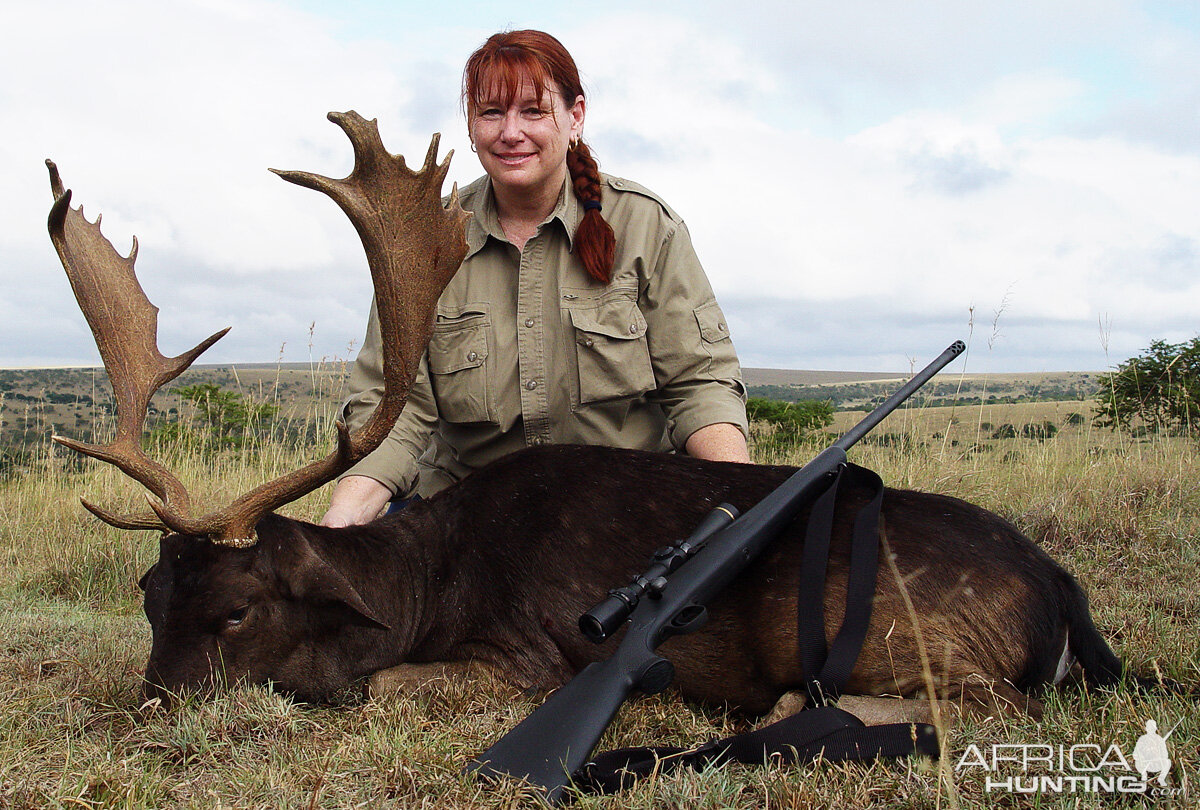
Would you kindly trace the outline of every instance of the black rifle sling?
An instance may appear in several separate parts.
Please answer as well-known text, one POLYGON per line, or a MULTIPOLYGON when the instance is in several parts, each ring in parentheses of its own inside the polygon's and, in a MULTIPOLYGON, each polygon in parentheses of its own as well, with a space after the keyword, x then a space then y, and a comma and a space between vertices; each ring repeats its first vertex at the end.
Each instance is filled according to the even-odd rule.
POLYGON ((879 543, 878 526, 884 488, 882 479, 871 470, 848 463, 842 469, 834 482, 814 503, 807 528, 798 600, 798 633, 800 644, 800 657, 805 679, 809 707, 819 707, 836 701, 847 683, 866 636, 876 587, 879 543), (838 487, 843 478, 862 485, 871 493, 869 501, 857 512, 852 533, 845 610, 842 624, 827 653, 823 610, 827 568, 838 487))
POLYGON ((824 620, 824 596, 828 559, 838 490, 846 465, 842 465, 828 486, 813 503, 806 527, 797 599, 797 624, 799 644, 799 655, 808 698, 806 705, 810 707, 826 705, 819 677, 824 668, 827 653, 824 620))
POLYGON ((758 766, 775 761, 786 763, 817 760, 840 761, 923 754, 938 757, 939 749, 935 728, 926 724, 897 724, 866 726, 853 714, 829 705, 844 688, 865 639, 875 590, 879 545, 878 525, 884 486, 878 474, 856 465, 846 465, 813 505, 807 527, 798 598, 800 654, 809 701, 805 710, 758 730, 710 742, 693 749, 673 747, 644 747, 617 749, 597 755, 575 773, 572 782, 583 792, 614 793, 655 772, 665 773, 682 766, 698 769, 731 761, 758 766), (856 517, 853 530, 845 617, 827 655, 824 628, 824 586, 837 494, 842 476, 867 487, 872 496, 856 517))
POLYGON ((921 754, 939 757, 938 739, 933 727, 925 724, 897 724, 866 726, 856 716, 835 707, 823 707, 800 712, 761 729, 708 743, 690 750, 676 747, 651 747, 616 749, 597 755, 574 774, 572 781, 578 790, 585 793, 615 793, 654 773, 666 774, 680 767, 700 769, 710 765, 716 767, 731 761, 757 766, 775 763, 788 764, 798 762, 860 760, 921 754))

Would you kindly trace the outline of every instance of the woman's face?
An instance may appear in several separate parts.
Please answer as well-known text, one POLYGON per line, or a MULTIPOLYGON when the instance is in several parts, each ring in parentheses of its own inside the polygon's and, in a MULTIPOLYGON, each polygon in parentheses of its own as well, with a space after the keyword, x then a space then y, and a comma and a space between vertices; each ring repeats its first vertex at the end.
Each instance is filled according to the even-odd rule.
POLYGON ((578 96, 569 108, 559 92, 546 89, 539 103, 533 82, 527 80, 522 82, 510 105, 487 97, 481 98, 470 126, 471 137, 482 166, 500 191, 532 196, 557 194, 566 176, 566 155, 570 140, 582 134, 585 111, 584 97, 578 96))

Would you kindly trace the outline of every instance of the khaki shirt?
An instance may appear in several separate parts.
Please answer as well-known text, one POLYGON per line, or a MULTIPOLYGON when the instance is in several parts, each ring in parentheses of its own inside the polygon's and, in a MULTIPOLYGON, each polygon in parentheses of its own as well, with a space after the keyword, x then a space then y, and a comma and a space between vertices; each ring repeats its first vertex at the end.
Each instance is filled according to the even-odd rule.
MULTIPOLYGON (((468 255, 438 302, 435 327, 404 410, 384 444, 345 474, 371 477, 398 493, 428 496, 481 467, 525 446, 544 443, 581 443, 666 451, 682 448, 691 433, 710 424, 733 423, 746 433, 745 392, 728 328, 681 219, 655 195, 631 181, 602 176, 603 215, 617 234, 613 279, 607 287, 591 280, 570 247, 584 210, 566 185, 557 206, 520 253, 500 228, 489 178, 482 178, 461 190, 462 207, 474 214, 467 226, 468 255)), ((354 367, 343 415, 352 429, 365 421, 381 397, 382 376, 378 319, 373 305, 365 340, 354 367)))

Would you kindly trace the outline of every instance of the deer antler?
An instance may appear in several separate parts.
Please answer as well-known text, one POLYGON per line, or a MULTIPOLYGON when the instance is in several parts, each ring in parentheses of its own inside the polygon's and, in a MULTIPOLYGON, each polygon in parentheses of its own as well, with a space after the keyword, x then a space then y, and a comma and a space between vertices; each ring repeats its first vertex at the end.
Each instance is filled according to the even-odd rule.
POLYGON ((47 221, 51 237, 85 317, 91 327, 113 388, 118 419, 115 439, 104 446, 53 436, 55 442, 114 465, 152 491, 161 501, 162 520, 153 515, 121 517, 108 512, 84 500, 84 506, 106 522, 125 529, 158 528, 189 512, 189 497, 184 487, 170 471, 144 454, 139 443, 150 398, 159 387, 180 375, 196 358, 229 330, 218 332, 187 353, 166 359, 157 348, 157 308, 148 301, 133 271, 138 248, 135 237, 129 257, 122 257, 100 230, 101 217, 91 224, 79 208, 70 208, 71 192, 64 189, 55 163, 46 160, 55 201, 47 221))
POLYGON ((373 278, 383 340, 384 397, 370 419, 354 433, 338 424, 338 446, 329 456, 262 485, 221 509, 193 518, 185 488, 171 472, 144 454, 138 442, 151 394, 177 376, 228 330, 221 331, 178 358, 164 359, 156 345, 157 309, 146 299, 133 271, 137 242, 128 258, 120 256, 100 231, 100 219, 90 224, 79 209, 70 209, 70 191, 65 191, 53 162, 48 161, 55 200, 49 219, 50 234, 93 333, 112 382, 118 413, 117 438, 103 447, 55 437, 61 444, 119 467, 159 498, 149 499, 154 515, 117 516, 84 501, 87 508, 110 525, 132 529, 151 528, 211 537, 215 542, 242 546, 254 543, 254 526, 263 515, 326 483, 376 448, 384 439, 404 405, 432 327, 436 301, 465 256, 464 225, 469 215, 458 206, 456 186, 446 207, 441 204, 440 193, 452 153, 440 164, 435 163, 439 136, 434 135, 422 169, 414 172, 383 147, 375 120, 367 121, 353 111, 327 116, 345 131, 354 148, 355 167, 349 176, 341 181, 303 172, 275 172, 288 181, 323 191, 338 203, 360 234, 373 278))

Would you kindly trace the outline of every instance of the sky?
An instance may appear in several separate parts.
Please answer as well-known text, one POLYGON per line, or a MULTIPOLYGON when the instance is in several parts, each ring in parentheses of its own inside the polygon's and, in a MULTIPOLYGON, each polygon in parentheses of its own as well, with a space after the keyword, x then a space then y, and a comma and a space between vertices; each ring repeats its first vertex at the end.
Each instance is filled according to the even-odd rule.
POLYGON ((956 338, 968 341, 965 372, 1103 371, 1145 350, 1152 340, 1185 341, 1200 333, 1200 4, 1195 2, 906 0, 625 2, 421 3, 387 0, 132 0, 0 2, 0 367, 98 363, 99 357, 46 233, 45 219, 52 201, 43 160, 52 157, 90 219, 102 212, 104 232, 124 254, 138 236, 137 275, 160 314, 160 347, 170 356, 228 325, 234 329, 199 362, 314 362, 353 358, 363 334, 372 290, 361 245, 350 223, 326 197, 280 181, 267 167, 345 176, 353 165, 349 144, 324 113, 352 109, 376 119, 389 150, 419 160, 436 130, 455 152, 449 177, 463 185, 482 173, 468 143, 458 97, 462 66, 470 52, 497 30, 537 27, 557 35, 578 61, 589 97, 585 134, 604 170, 653 188, 684 218, 726 316, 744 367, 900 371, 922 366, 956 338))

